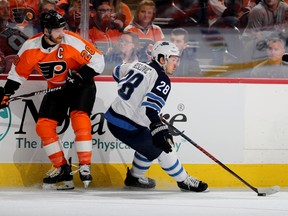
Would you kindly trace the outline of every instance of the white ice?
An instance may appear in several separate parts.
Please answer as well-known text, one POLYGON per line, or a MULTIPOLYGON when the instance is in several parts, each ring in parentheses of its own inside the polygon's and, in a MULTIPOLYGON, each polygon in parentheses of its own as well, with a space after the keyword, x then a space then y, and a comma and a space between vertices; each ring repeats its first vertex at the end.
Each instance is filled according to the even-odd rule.
POLYGON ((275 194, 264 197, 259 197, 253 190, 238 190, 228 189, 224 190, 218 189, 210 189, 210 192, 200 193, 195 193, 181 192, 177 190, 131 191, 119 188, 113 189, 108 189, 88 188, 87 190, 81 189, 77 189, 70 191, 44 191, 40 189, 14 189, 0 188, 0 216, 93 216, 163 216, 222 216, 288 216, 288 191, 282 190, 275 194))

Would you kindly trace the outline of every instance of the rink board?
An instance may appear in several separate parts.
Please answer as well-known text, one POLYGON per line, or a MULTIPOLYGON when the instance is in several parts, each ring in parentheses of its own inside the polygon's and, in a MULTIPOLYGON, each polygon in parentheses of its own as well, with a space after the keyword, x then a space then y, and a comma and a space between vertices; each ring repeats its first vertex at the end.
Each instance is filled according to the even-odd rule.
MULTIPOLYGON (((168 121, 223 163, 227 164, 243 177, 253 184, 261 186, 278 185, 288 187, 287 175, 288 145, 288 89, 287 80, 216 79, 201 79, 172 79, 172 91, 162 112, 167 117, 168 121)), ((41 101, 42 95, 12 102, 9 109, 0 110, 0 171, 1 179, 0 186, 12 186, 31 185, 39 183, 51 165, 45 153, 40 140, 35 131, 35 123, 41 101)), ((123 143, 116 139, 110 134, 103 116, 116 96, 117 87, 110 77, 100 77, 96 79, 97 91, 97 97, 91 117, 93 140, 93 156, 92 161, 95 174, 93 185, 98 186, 121 186, 126 173, 126 164, 131 164, 134 151, 123 143)), ((174 133, 175 149, 181 161, 187 168, 190 174, 207 181, 213 187, 240 187, 244 185, 226 171, 180 136, 174 133)), ((74 136, 68 119, 64 124, 57 128, 65 155, 72 158, 73 163, 77 164, 77 157, 73 144, 74 136)), ((160 187, 176 185, 172 179, 163 172, 155 160, 147 175, 156 179, 160 187)), ((46 82, 35 77, 25 82, 15 95, 46 89, 46 82)), ((5 77, 1 76, 0 81, 0 86, 3 86, 5 77)), ((78 182, 78 176, 74 180, 78 182)))
MULTIPOLYGON (((260 165, 252 164, 245 164, 241 165, 237 164, 227 164, 228 167, 250 184, 255 187, 271 187, 275 185, 282 187, 287 187, 288 177, 287 178, 288 168, 288 164, 264 164, 260 165)), ((0 187, 34 187, 41 188, 41 182, 47 171, 51 168, 51 164, 39 164, 16 163, 12 164, 0 164, 0 187)), ((242 182, 217 164, 183 164, 189 174, 202 180, 208 183, 210 188, 248 188, 242 182)), ((127 169, 127 166, 131 168, 131 164, 93 164, 91 169, 93 177, 90 187, 123 187, 127 169)), ((145 176, 155 179, 157 184, 156 188, 164 189, 177 188, 177 186, 174 180, 164 172, 158 164, 153 164, 145 176)), ((80 181, 78 172, 74 177, 74 183, 76 187, 83 187, 83 185, 80 181)))

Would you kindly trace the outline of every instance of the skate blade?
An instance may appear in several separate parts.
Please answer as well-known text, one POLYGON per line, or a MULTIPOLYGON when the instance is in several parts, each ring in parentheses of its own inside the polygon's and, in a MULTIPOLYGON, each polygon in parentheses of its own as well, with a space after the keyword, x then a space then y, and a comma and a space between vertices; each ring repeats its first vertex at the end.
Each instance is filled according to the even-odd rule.
POLYGON ((183 189, 180 188, 180 189, 182 192, 186 192, 190 193, 188 192, 192 193, 190 192, 195 193, 206 193, 210 192, 210 189, 208 188, 203 191, 195 191, 183 189))
POLYGON ((144 187, 130 186, 126 186, 126 184, 123 188, 124 190, 137 191, 144 191, 151 190, 155 190, 156 187, 144 187))
POLYGON ((84 187, 86 189, 87 189, 91 181, 87 180, 89 181, 83 181, 84 187))
POLYGON ((74 186, 73 181, 62 181, 64 182, 54 183, 56 184, 51 184, 43 183, 42 188, 45 190, 73 190, 74 188, 74 186))

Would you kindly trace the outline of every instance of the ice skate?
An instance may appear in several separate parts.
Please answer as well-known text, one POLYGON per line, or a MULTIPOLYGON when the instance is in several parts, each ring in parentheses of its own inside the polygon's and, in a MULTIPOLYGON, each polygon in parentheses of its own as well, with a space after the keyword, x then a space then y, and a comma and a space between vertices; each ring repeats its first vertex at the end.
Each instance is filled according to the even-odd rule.
POLYGON ((74 189, 73 178, 74 177, 70 174, 71 172, 71 165, 67 164, 65 164, 53 170, 51 170, 47 173, 48 177, 44 178, 43 181, 43 189, 48 189, 48 190, 52 189, 61 190, 69 190, 74 189))
MULTIPOLYGON (((85 190, 86 189, 87 189, 89 185, 92 180, 92 176, 90 170, 90 165, 85 164, 83 165, 80 164, 78 169, 74 171, 71 172, 71 175, 73 175, 77 172, 79 171, 80 180, 83 182, 85 190)), ((74 164, 73 166, 75 166, 74 164)))
POLYGON ((90 172, 90 165, 79 165, 79 170, 80 168, 79 172, 80 178, 84 185, 84 188, 87 189, 88 187, 88 186, 92 180, 92 176, 90 172))
POLYGON ((129 168, 127 170, 126 178, 124 182, 125 186, 131 188, 150 189, 155 188, 156 184, 154 179, 144 177, 138 178, 131 175, 129 168))
POLYGON ((192 177, 188 175, 186 179, 182 182, 177 182, 178 187, 182 190, 180 191, 189 191, 198 192, 202 192, 208 189, 208 184, 204 182, 200 181, 195 178, 192 177))

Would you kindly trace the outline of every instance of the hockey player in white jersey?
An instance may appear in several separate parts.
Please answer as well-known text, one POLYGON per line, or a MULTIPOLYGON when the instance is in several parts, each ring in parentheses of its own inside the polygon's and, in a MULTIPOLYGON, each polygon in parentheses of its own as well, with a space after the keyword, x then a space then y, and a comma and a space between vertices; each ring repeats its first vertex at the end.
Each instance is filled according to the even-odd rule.
POLYGON ((205 191, 208 187, 207 183, 198 180, 188 174, 180 162, 172 145, 174 140, 168 130, 168 127, 162 123, 159 114, 166 101, 171 89, 170 80, 168 76, 173 74, 177 66, 180 54, 178 49, 173 43, 166 41, 160 41, 154 44, 152 51, 152 61, 148 63, 136 62, 129 65, 125 64, 116 67, 112 75, 118 83, 118 96, 105 114, 108 127, 112 134, 117 138, 135 150, 132 167, 127 173, 124 183, 127 187, 146 188, 154 188, 156 185, 155 180, 145 177, 145 174, 151 165, 153 160, 157 159, 162 169, 176 181, 179 188, 184 191, 189 191, 200 192, 205 191))

